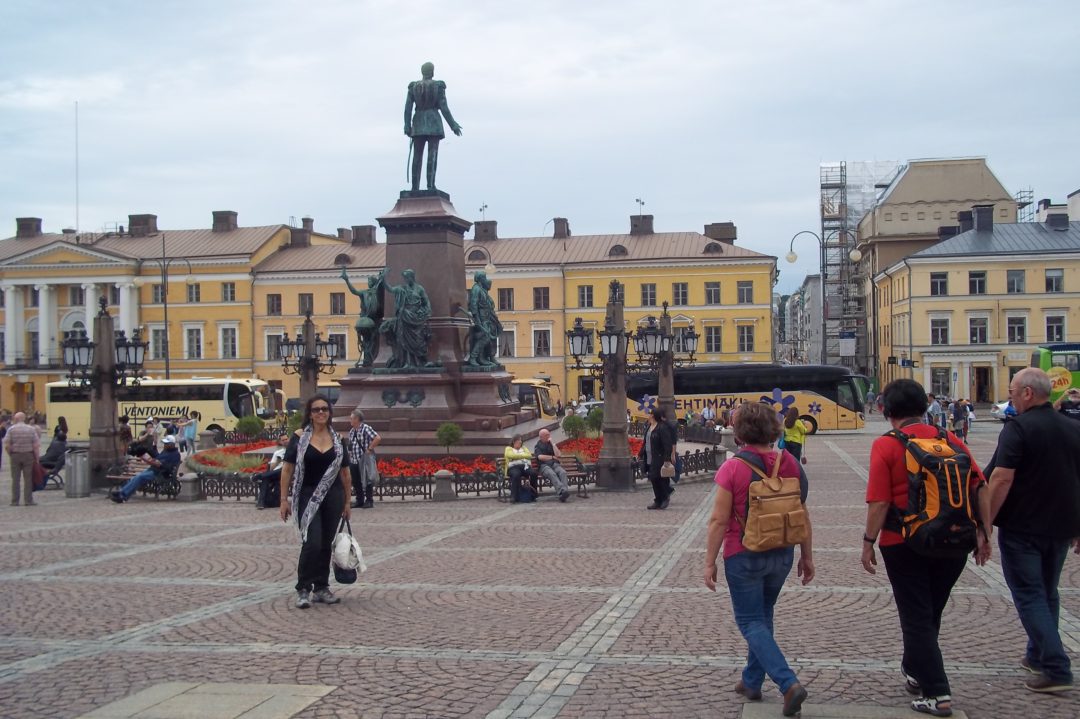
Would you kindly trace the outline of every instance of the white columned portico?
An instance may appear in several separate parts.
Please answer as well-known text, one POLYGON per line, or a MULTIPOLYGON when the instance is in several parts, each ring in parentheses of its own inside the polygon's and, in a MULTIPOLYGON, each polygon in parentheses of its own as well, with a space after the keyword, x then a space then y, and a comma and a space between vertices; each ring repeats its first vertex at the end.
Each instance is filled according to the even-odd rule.
POLYGON ((100 294, 100 287, 96 284, 90 283, 82 284, 84 296, 85 327, 88 339, 93 336, 93 325, 94 319, 98 311, 98 301, 100 294))
POLYGON ((119 329, 122 330, 130 337, 134 329, 138 323, 138 288, 130 282, 116 284, 120 291, 119 322, 119 329))
POLYGON ((2 288, 5 294, 5 337, 4 360, 8 366, 14 366, 22 348, 25 328, 23 305, 23 286, 7 285, 2 288))
POLYGON ((37 361, 39 365, 49 365, 52 357, 58 356, 58 353, 52 351, 55 344, 55 327, 56 321, 55 288, 45 284, 39 284, 34 286, 38 293, 38 354, 37 361))

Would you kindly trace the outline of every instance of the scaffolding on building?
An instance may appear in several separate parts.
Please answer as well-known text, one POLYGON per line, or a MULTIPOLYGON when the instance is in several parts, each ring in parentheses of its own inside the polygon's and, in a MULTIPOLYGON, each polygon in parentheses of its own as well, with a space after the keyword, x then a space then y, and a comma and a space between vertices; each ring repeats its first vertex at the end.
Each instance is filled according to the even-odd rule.
POLYGON ((1034 195, 1033 188, 1029 187, 1021 189, 1015 193, 1015 200, 1017 204, 1017 222, 1034 222, 1036 219, 1036 207, 1034 201, 1034 195))
POLYGON ((862 373, 870 373, 867 322, 867 312, 858 262, 851 259, 851 252, 856 249, 858 222, 873 206, 882 191, 892 182, 900 168, 900 163, 895 161, 840 162, 821 163, 819 170, 821 229, 820 265, 822 274, 824 324, 824 361, 828 364, 845 364, 862 373))

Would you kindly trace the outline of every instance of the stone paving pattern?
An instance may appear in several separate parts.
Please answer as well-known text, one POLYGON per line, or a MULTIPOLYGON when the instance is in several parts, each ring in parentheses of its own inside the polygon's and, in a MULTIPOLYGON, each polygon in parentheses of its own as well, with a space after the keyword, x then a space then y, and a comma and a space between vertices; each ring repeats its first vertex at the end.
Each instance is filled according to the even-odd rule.
MULTIPOLYGON (((646 512, 651 492, 593 494, 561 504, 548 495, 535 505, 513 506, 480 497, 449 504, 389 501, 353 516, 370 568, 357 586, 336 588, 343 602, 302 611, 292 607, 298 544, 274 511, 256 512, 250 500, 188 504, 140 499, 118 506, 100 496, 76 501, 56 492, 38 493, 39 507, 9 508, 6 495, 0 503, 0 717, 77 717, 170 682, 302 685, 334 688, 295 714, 300 717, 742 717, 744 701, 732 692, 746 652, 723 589, 712 595, 701 584, 705 529, 714 491, 710 480, 681 485, 666 512, 646 512)), ((896 716, 911 716, 898 672, 899 628, 883 566, 875 578, 862 571, 858 561, 865 508, 863 498, 870 442, 887 427, 875 417, 864 431, 812 437, 808 449, 818 577, 808 588, 791 576, 777 610, 779 641, 810 694, 811 705, 896 709, 896 716)), ((995 561, 985 569, 968 566, 946 611, 943 641, 957 707, 971 717, 1080 717, 1080 692, 1060 697, 1027 693, 1017 664, 1026 641, 995 561)), ((1062 624, 1074 660, 1080 659, 1080 557, 1070 555, 1063 578, 1062 624)), ((970 442, 983 462, 993 451, 998 425, 981 421, 970 442)), ((779 693, 767 682, 766 708, 779 717, 779 693)), ((6 467, 0 485, 10 491, 6 467)))

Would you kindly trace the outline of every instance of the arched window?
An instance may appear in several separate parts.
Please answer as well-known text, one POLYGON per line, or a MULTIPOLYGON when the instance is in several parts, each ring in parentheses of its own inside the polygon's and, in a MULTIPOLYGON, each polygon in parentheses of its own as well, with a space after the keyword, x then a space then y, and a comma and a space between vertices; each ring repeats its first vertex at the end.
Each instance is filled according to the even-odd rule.
POLYGON ((704 247, 703 253, 708 254, 718 254, 723 253, 722 244, 717 242, 710 242, 704 247))
POLYGON ((477 249, 468 254, 467 261, 471 263, 486 263, 488 259, 487 254, 483 250, 477 249))
POLYGON ((345 253, 339 253, 334 259, 334 266, 347 266, 352 264, 352 258, 349 254, 345 253))
POLYGON ((628 256, 628 251, 626 247, 620 244, 616 244, 609 249, 608 256, 612 257, 619 256, 628 256))

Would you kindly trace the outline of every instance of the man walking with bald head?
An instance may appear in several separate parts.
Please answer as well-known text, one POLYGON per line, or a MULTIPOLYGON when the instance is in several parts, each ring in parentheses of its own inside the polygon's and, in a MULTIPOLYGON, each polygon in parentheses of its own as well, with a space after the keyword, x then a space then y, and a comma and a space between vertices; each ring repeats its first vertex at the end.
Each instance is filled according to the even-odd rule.
POLYGON ((1080 553, 1080 424, 1054 411, 1049 401, 1051 385, 1049 376, 1041 369, 1027 368, 1017 373, 1010 382, 1009 395, 1019 416, 1006 423, 1000 433, 989 482, 990 500, 990 523, 998 527, 1002 569, 1022 623, 1029 639, 1021 667, 1035 675, 1024 684, 1034 692, 1060 692, 1073 688, 1071 664, 1059 634, 1059 578, 1071 543, 1080 553))
POLYGON ((36 430, 25 422, 26 418, 25 413, 17 412, 12 419, 12 424, 4 437, 4 446, 10 456, 10 468, 12 480, 12 493, 11 506, 20 505, 20 490, 22 488, 26 506, 34 506, 32 469, 40 453, 40 438, 36 430))

